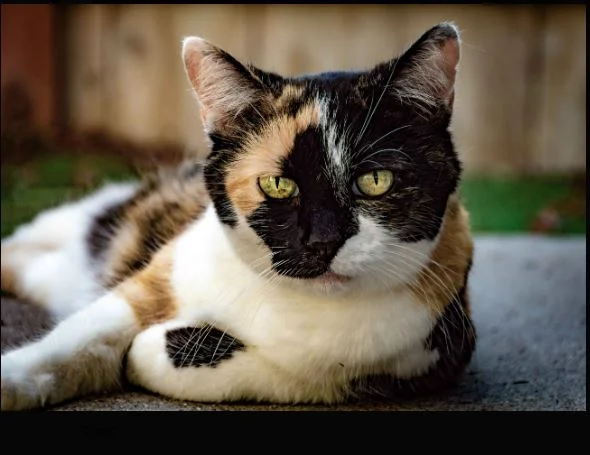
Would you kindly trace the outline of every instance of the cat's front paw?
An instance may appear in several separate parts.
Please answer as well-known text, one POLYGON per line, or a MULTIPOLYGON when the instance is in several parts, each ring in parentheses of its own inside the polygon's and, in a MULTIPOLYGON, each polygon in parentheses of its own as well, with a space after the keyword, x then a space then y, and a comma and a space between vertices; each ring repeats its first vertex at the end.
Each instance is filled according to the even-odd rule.
POLYGON ((33 372, 26 368, 16 359, 8 357, 2 356, 0 380, 1 384, 1 411, 12 411, 32 409, 44 406, 47 401, 49 391, 53 382, 53 373, 33 372))

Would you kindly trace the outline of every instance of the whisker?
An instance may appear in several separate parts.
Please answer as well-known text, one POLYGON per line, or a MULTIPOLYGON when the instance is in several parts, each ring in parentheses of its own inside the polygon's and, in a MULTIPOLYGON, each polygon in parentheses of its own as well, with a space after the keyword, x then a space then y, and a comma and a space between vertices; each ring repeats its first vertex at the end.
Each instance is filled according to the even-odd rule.
POLYGON ((371 120, 388 88, 396 68, 399 60, 396 60, 391 71, 387 81, 376 104, 372 111, 369 109, 370 114, 356 140, 354 144, 356 147, 364 135, 369 124, 370 124, 371 120))
POLYGON ((371 143, 366 145, 359 150, 359 151, 354 154, 355 156, 360 154, 364 152, 366 150, 373 147, 374 146, 379 142, 388 136, 403 129, 413 126, 409 124, 394 129, 386 133, 376 140, 371 143))

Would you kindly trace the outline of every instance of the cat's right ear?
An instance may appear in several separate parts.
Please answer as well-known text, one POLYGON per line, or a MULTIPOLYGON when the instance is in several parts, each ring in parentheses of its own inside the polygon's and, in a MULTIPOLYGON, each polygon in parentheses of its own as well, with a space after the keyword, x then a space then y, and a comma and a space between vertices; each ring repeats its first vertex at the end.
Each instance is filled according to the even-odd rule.
POLYGON ((265 97, 265 91, 262 82, 247 68, 226 52, 200 37, 188 37, 183 40, 182 55, 186 72, 200 106, 201 115, 204 127, 207 133, 220 132, 231 130, 237 116, 247 107, 255 105, 265 97))
POLYGON ((455 81, 460 57, 460 38, 458 29, 453 23, 443 22, 429 29, 407 50, 399 58, 391 60, 388 65, 380 65, 376 73, 383 80, 387 80, 389 86, 400 99, 408 101, 418 107, 425 112, 436 112, 440 107, 451 113, 453 106, 455 81))

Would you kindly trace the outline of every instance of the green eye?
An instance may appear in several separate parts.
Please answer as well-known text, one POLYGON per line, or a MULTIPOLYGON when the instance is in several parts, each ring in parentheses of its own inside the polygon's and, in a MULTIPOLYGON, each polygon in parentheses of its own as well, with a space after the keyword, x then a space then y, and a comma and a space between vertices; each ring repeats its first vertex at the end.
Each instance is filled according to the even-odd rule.
POLYGON ((365 174, 364 174, 357 178, 356 182, 358 190, 364 195, 369 196, 379 196, 387 192, 391 187, 393 183, 393 172, 386 170, 374 170, 365 174))
POLYGON ((292 180, 286 177, 264 176, 258 179, 259 186, 266 195, 274 199, 285 199, 297 195, 299 191, 297 184, 292 180))

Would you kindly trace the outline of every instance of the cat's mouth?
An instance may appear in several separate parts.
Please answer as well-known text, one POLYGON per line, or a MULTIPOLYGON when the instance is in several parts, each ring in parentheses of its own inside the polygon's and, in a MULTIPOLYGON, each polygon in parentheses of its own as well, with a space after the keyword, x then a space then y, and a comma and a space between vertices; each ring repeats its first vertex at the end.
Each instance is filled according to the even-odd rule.
POLYGON ((352 277, 340 274, 331 270, 330 264, 313 264, 314 266, 308 263, 305 267, 301 266, 295 268, 292 263, 280 262, 275 268, 276 272, 283 276, 295 279, 303 283, 327 285, 342 285, 352 280, 352 277))
POLYGON ((328 285, 337 284, 343 284, 351 280, 352 278, 348 276, 342 275, 329 270, 314 278, 311 278, 310 281, 318 282, 324 284, 328 285))

